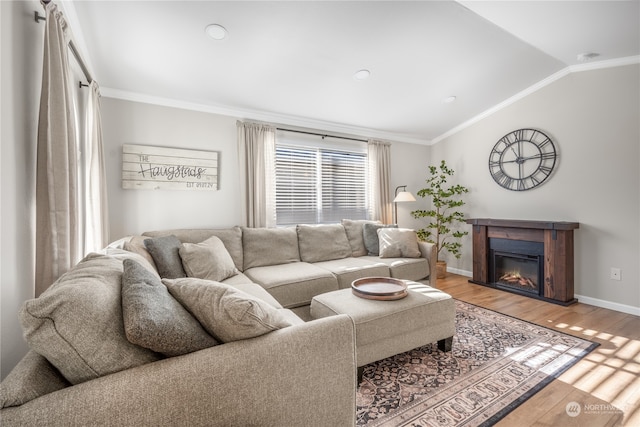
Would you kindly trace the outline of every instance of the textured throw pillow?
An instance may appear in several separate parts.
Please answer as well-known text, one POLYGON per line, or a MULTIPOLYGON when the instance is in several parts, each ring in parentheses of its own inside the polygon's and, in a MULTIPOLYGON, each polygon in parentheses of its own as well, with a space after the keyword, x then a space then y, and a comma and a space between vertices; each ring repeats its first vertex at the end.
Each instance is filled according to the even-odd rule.
POLYGON ((0 390, 0 408, 21 405, 29 401, 52 392, 62 389, 70 385, 70 384, 45 358, 31 349, 20 361, 1 383, 0 390))
POLYGON ((200 243, 183 243, 179 251, 183 266, 187 276, 216 281, 222 281, 232 276, 236 275, 238 271, 231 256, 220 239, 215 236, 213 236, 208 239, 200 243))
POLYGON ((231 286, 216 282, 193 278, 185 278, 183 279, 162 279, 164 283, 175 298, 193 314, 209 333, 223 343, 256 337, 292 325, 276 308, 267 303, 231 286))
POLYGON ((379 229, 384 228, 397 228, 396 224, 387 225, 379 224, 364 223, 363 226, 363 237, 365 246, 369 255, 379 255, 379 241, 377 233, 379 229))
POLYGON ((321 225, 297 225, 298 242, 301 260, 309 263, 325 261, 350 257, 352 252, 344 227, 340 224, 325 224, 321 225))
POLYGON ((153 268, 157 271, 157 268, 153 259, 153 258, 146 248, 144 242, 145 239, 148 239, 148 237, 140 236, 132 236, 129 241, 123 243, 123 249, 132 252, 136 253, 140 255, 146 259, 153 268))
POLYGON ((365 246, 363 234, 363 226, 365 223, 380 224, 380 221, 360 220, 355 220, 343 219, 341 222, 345 229, 352 251, 352 256, 357 257, 367 255, 368 252, 365 246))
POLYGON ((252 228, 242 227, 242 235, 244 254, 244 271, 250 268, 255 267, 284 264, 300 261, 297 233, 295 227, 275 228, 252 228))
POLYGON ((111 250, 109 255, 91 254, 62 276, 41 295, 24 303, 19 316, 29 347, 46 358, 73 385, 102 376, 158 360, 162 356, 152 351, 131 343, 125 337, 121 299, 121 284, 123 269, 123 259, 131 258, 142 264, 147 263, 141 256, 122 250, 111 250))
POLYGON ((124 270, 122 280, 122 305, 124 326, 127 339, 131 342, 167 356, 177 356, 217 345, 217 341, 205 331, 197 320, 175 299, 170 295, 165 285, 154 275, 135 261, 129 259, 124 261, 124 270))
POLYGON ((418 240, 416 232, 412 229, 394 228, 381 228, 377 230, 379 239, 379 256, 382 258, 397 258, 401 257, 410 258, 419 258, 421 255, 418 244, 418 240))
POLYGON ((158 237, 144 240, 145 247, 151 255, 154 261, 160 277, 165 278, 178 278, 186 276, 179 253, 179 250, 182 244, 178 238, 172 234, 168 236, 158 237))

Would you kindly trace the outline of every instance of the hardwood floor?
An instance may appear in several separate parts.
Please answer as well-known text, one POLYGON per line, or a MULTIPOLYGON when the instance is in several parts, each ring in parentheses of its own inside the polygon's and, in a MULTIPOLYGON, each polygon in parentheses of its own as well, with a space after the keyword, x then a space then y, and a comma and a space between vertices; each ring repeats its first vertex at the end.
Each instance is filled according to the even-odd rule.
POLYGON ((458 299, 576 336, 600 343, 596 349, 498 423, 497 427, 558 426, 578 426, 582 427, 603 426, 640 426, 640 317, 579 303, 566 307, 470 283, 466 277, 448 273, 446 279, 438 279, 436 287, 458 299), (566 408, 572 401, 579 404, 580 414, 574 417, 568 416, 566 408))

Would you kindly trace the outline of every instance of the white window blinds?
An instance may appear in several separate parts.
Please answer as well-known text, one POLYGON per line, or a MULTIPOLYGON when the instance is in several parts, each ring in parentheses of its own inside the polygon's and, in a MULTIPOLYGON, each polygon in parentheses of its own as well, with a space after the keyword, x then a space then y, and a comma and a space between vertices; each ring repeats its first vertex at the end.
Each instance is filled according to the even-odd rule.
POLYGON ((301 138, 299 146, 289 137, 280 141, 276 140, 276 224, 281 226, 303 223, 309 224, 334 223, 344 219, 367 219, 367 159, 366 148, 345 144, 346 148, 335 148, 337 144, 328 144, 318 138, 315 144, 301 138))

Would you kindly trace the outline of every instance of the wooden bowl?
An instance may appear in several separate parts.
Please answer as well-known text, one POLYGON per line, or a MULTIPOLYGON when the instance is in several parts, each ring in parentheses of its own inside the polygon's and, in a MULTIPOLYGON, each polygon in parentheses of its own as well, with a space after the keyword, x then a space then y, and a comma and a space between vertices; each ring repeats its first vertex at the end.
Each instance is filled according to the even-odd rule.
POLYGON ((406 282, 398 279, 382 277, 368 277, 354 280, 351 285, 353 294, 361 298, 377 300, 397 300, 406 297, 408 294, 406 282))

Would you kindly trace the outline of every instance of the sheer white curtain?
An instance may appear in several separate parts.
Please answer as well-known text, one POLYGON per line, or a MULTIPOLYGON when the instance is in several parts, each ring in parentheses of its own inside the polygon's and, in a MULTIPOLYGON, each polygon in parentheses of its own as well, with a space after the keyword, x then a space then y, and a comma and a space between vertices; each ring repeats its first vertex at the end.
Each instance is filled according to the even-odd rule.
POLYGON ((391 198, 389 187, 390 183, 390 144, 387 142, 370 139, 367 146, 369 187, 369 205, 370 218, 374 220, 379 220, 385 224, 389 224, 393 221, 392 217, 391 198))
POLYGON ((97 250, 109 244, 109 229, 107 195, 106 174, 103 144, 99 84, 93 80, 89 86, 89 92, 88 106, 86 114, 85 169, 84 226, 84 242, 83 253, 97 250))
POLYGON ((275 225, 275 135, 276 131, 275 127, 267 124, 252 123, 237 121, 238 139, 238 150, 240 181, 240 192, 242 200, 243 224, 249 227, 271 227, 275 225))
POLYGON ((79 239, 78 194, 78 153, 75 136, 75 127, 69 75, 68 50, 69 36, 65 19, 53 3, 43 3, 46 13, 43 64, 43 76, 38 128, 37 154, 36 203, 36 296, 43 292, 56 279, 81 258, 79 239))
POLYGON ((86 253, 100 249, 108 243, 108 218, 106 178, 103 151, 102 130, 98 84, 94 81, 90 82, 88 96, 82 95, 83 102, 74 96, 73 88, 78 86, 69 64, 69 47, 73 37, 63 15, 54 3, 42 1, 46 13, 43 62, 43 74, 39 116, 37 148, 36 211, 36 296, 42 293, 61 275, 71 268, 86 253))

